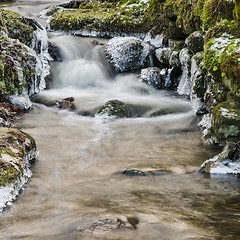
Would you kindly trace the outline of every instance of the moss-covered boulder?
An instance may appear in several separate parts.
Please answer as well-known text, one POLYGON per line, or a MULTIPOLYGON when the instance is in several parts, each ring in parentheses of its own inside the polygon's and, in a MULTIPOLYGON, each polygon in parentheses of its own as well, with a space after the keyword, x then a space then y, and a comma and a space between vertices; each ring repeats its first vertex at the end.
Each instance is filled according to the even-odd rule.
POLYGON ((24 174, 24 170, 28 167, 29 161, 37 157, 37 153, 36 144, 35 140, 28 134, 18 130, 0 127, 0 186, 4 186, 12 184, 24 174))
POLYGON ((130 117, 129 111, 127 105, 122 102, 118 100, 109 100, 100 108, 97 114, 99 116, 104 116, 116 118, 125 118, 130 117))
POLYGON ((198 52, 203 51, 204 41, 204 39, 202 33, 198 31, 195 32, 191 34, 190 35, 186 40, 187 48, 194 54, 196 54, 198 52))
POLYGON ((0 30, 2 27, 2 29, 8 37, 14 39, 18 39, 20 42, 25 44, 30 47, 32 46, 34 38, 34 27, 29 25, 29 23, 25 17, 17 13, 11 11, 5 10, 0 10, 0 30))
POLYGON ((212 128, 216 142, 225 143, 229 141, 234 142, 238 142, 240 138, 240 106, 238 102, 236 102, 226 101, 219 104, 213 109, 212 124, 212 128))
POLYGON ((0 37, 0 54, 1 52, 0 59, 0 101, 8 100, 9 96, 16 94, 21 94, 25 92, 29 93, 31 89, 34 88, 37 80, 37 68, 38 64, 37 57, 34 51, 25 45, 21 43, 17 40, 11 39, 7 37, 0 37))
POLYGON ((118 72, 122 72, 135 70, 141 68, 139 67, 143 67, 149 53, 149 46, 148 44, 144 44, 142 40, 134 37, 115 37, 108 41, 108 42, 105 47, 105 50, 107 57, 113 65, 116 71, 118 72))
POLYGON ((144 31, 146 25, 144 21, 144 14, 147 4, 143 1, 134 0, 126 1, 104 1, 100 2, 94 1, 81 1, 77 4, 67 4, 61 5, 61 8, 55 13, 51 19, 50 26, 52 30, 73 31, 78 31, 84 35, 84 31, 96 31, 106 35, 118 34, 119 35, 129 33, 140 33, 144 31))

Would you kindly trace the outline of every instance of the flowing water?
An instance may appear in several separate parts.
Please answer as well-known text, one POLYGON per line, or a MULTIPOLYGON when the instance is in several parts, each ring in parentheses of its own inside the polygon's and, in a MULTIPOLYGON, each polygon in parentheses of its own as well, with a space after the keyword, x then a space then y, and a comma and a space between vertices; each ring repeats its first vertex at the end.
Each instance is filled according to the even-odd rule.
MULTIPOLYGON (((102 46, 93 46, 92 39, 69 36, 50 36, 52 41, 61 48, 64 58, 63 62, 52 64, 54 80, 51 89, 41 92, 32 99, 35 103, 32 111, 26 114, 18 126, 36 139, 40 155, 31 168, 33 175, 18 199, 12 206, 2 212, 0 216, 0 239, 46 239, 50 240, 67 239, 224 239, 240 239, 240 199, 239 195, 240 181, 236 176, 213 175, 209 176, 197 172, 201 164, 216 153, 216 149, 204 144, 197 126, 198 119, 192 110, 192 104, 186 99, 177 97, 173 93, 165 91, 157 91, 145 84, 138 81, 136 74, 123 74, 115 76, 105 59, 102 46), (127 119, 114 119, 95 116, 99 108, 109 99, 117 99, 133 106, 135 117, 127 119), (75 111, 59 110, 54 105, 56 100, 72 96, 74 99, 75 111), (139 169, 147 176, 130 176, 122 174, 123 170, 139 169), (119 218, 127 225, 119 228, 113 226, 119 218), (137 229, 133 228, 127 219, 135 219, 137 229), (154 117, 158 111, 165 114, 154 117)), ((35 9, 38 14, 40 10, 55 3, 46 1, 18 1, 7 8, 18 10, 26 15, 37 16, 31 9, 35 9)))

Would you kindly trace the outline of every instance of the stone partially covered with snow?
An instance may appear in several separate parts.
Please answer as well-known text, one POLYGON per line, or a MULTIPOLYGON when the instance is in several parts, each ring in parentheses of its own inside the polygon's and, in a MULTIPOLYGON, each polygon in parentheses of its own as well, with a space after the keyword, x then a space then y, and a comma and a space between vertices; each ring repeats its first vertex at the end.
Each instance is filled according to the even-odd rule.
POLYGON ((144 64, 149 53, 149 44, 143 43, 142 40, 135 37, 115 37, 108 41, 106 45, 105 51, 108 58, 113 65, 116 71, 119 72, 132 71, 144 66, 144 64))
POLYGON ((216 174, 240 174, 240 142, 236 143, 230 143, 227 143, 225 147, 223 148, 222 152, 210 159, 204 162, 201 167, 202 167, 201 170, 207 173, 216 174))
POLYGON ((160 69, 156 67, 148 67, 150 68, 141 69, 140 80, 154 87, 155 88, 159 89, 163 88, 165 83, 162 78, 161 73, 161 69, 160 69))

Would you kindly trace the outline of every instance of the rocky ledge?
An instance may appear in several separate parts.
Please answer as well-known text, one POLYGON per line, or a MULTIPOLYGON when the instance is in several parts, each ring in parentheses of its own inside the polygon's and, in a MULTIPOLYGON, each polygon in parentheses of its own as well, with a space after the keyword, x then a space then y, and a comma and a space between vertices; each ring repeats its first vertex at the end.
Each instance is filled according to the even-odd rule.
POLYGON ((32 174, 29 168, 30 162, 36 158, 38 154, 35 140, 28 134, 11 127, 25 111, 31 109, 31 102, 29 97, 38 92, 45 87, 44 77, 49 73, 48 61, 50 58, 47 52, 47 39, 46 30, 37 22, 33 19, 25 17, 19 14, 4 10, 0 10, 0 211, 14 200, 18 195, 24 184, 32 174))

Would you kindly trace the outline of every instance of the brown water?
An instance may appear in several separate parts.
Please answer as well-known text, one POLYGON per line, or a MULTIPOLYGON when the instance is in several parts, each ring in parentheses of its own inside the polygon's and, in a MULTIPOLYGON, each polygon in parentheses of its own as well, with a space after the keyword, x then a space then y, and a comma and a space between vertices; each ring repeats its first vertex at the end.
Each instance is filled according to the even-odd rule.
MULTIPOLYGON (((239 178, 233 176, 215 175, 204 175, 198 172, 201 164, 217 152, 214 148, 204 144, 197 126, 197 119, 188 100, 174 96, 171 92, 157 91, 138 81, 135 75, 129 74, 113 77, 103 58, 102 49, 91 45, 91 39, 61 36, 52 37, 52 41, 59 45, 64 53, 65 61, 54 66, 54 88, 41 93, 33 99, 37 103, 32 111, 26 114, 18 126, 36 139, 40 155, 31 169, 34 174, 17 201, 0 215, 0 239, 21 239, 32 240, 45 239, 52 240, 71 239, 146 239, 150 240, 167 239, 240 239, 240 199, 239 195, 240 183, 239 178), (108 118, 92 117, 103 103, 114 98, 134 105, 141 114, 139 118, 113 120, 108 118), (55 100, 70 96, 74 96, 76 108, 74 112, 62 111, 51 105, 55 100), (121 173, 127 169, 138 169, 146 172, 153 171, 157 175, 137 176, 126 176, 121 173), (139 220, 136 231, 127 221, 128 216, 139 220), (150 118, 151 113, 162 110, 170 114, 150 118), (116 228, 117 218, 126 222, 126 228, 116 228), (112 223, 101 226, 100 220, 112 219, 112 223), (97 222, 97 228, 91 227, 97 222)), ((25 1, 26 7, 32 2, 40 9, 41 4, 36 1, 25 1)))

